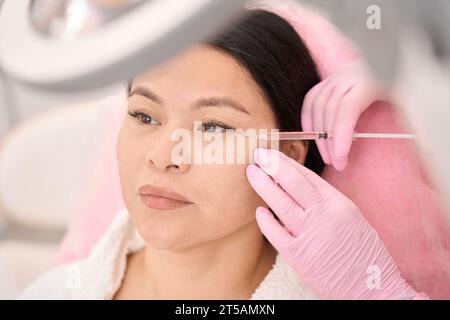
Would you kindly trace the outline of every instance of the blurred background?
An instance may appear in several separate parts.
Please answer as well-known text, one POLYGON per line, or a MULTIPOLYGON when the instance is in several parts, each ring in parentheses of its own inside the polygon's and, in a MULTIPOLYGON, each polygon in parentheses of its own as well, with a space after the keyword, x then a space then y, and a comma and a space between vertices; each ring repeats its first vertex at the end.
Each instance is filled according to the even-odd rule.
POLYGON ((59 245, 71 218, 79 214, 88 199, 89 191, 95 176, 94 169, 101 145, 102 129, 105 122, 100 113, 108 111, 99 102, 106 93, 101 92, 79 94, 79 100, 76 94, 49 94, 15 83, 10 82, 1 76, 0 81, 0 299, 14 298, 27 284, 39 274, 54 265, 59 245), (91 94, 96 97, 90 99, 91 94))

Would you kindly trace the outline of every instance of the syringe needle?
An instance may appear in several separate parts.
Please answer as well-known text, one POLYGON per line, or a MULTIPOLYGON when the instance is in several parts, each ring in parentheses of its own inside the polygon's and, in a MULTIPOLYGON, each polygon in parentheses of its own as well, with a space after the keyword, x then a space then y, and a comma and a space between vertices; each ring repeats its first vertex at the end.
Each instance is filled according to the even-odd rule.
MULTIPOLYGON (((315 132, 278 132, 270 134, 270 140, 305 140, 328 139, 333 138, 333 132, 319 131, 315 132)), ((415 134, 390 133, 357 133, 355 132, 352 137, 356 139, 363 138, 370 138, 393 139, 415 139, 415 134)))

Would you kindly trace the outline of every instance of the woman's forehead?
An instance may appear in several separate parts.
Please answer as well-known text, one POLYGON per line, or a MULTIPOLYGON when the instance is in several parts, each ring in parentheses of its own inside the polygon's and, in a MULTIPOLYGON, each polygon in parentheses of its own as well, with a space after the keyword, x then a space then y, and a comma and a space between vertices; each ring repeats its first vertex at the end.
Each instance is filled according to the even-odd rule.
POLYGON ((225 53, 208 46, 196 46, 189 49, 168 61, 138 76, 134 79, 132 88, 139 87, 145 87, 150 89, 162 97, 169 99, 175 95, 182 96, 186 98, 196 99, 211 95, 216 95, 229 96, 240 101, 242 104, 251 105, 257 105, 266 104, 265 100, 260 88, 251 76, 249 72, 230 56, 225 53))
POLYGON ((136 77, 136 81, 151 82, 164 82, 187 81, 187 83, 196 83, 192 81, 208 83, 215 86, 219 84, 241 84, 252 81, 250 74, 233 58, 227 54, 211 47, 202 45, 197 45, 186 50, 172 58, 136 77))

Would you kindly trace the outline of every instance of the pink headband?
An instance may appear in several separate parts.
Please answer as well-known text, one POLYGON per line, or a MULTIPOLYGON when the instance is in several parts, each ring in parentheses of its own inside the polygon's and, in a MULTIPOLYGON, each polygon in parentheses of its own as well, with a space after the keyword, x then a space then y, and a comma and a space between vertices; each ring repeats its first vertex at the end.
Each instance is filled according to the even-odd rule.
POLYGON ((279 1, 268 1, 254 5, 249 6, 249 8, 257 8, 266 10, 274 13, 282 17, 291 24, 301 37, 310 51, 312 56, 316 63, 320 75, 323 80, 342 66, 360 57, 359 51, 351 41, 339 30, 331 23, 311 9, 307 9, 292 1, 279 1))

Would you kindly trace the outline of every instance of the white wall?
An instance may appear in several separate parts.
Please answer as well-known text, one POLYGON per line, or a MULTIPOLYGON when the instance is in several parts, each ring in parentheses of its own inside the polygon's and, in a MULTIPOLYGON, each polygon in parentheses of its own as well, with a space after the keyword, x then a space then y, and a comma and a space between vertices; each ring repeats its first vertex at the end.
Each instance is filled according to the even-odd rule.
POLYGON ((52 108, 56 108, 60 106, 69 105, 80 102, 89 101, 102 98, 116 92, 122 88, 120 84, 106 88, 95 90, 89 92, 75 93, 46 92, 35 89, 19 83, 13 82, 9 79, 5 79, 0 76, 0 140, 8 130, 12 128, 21 122, 39 113, 43 112, 52 108))

